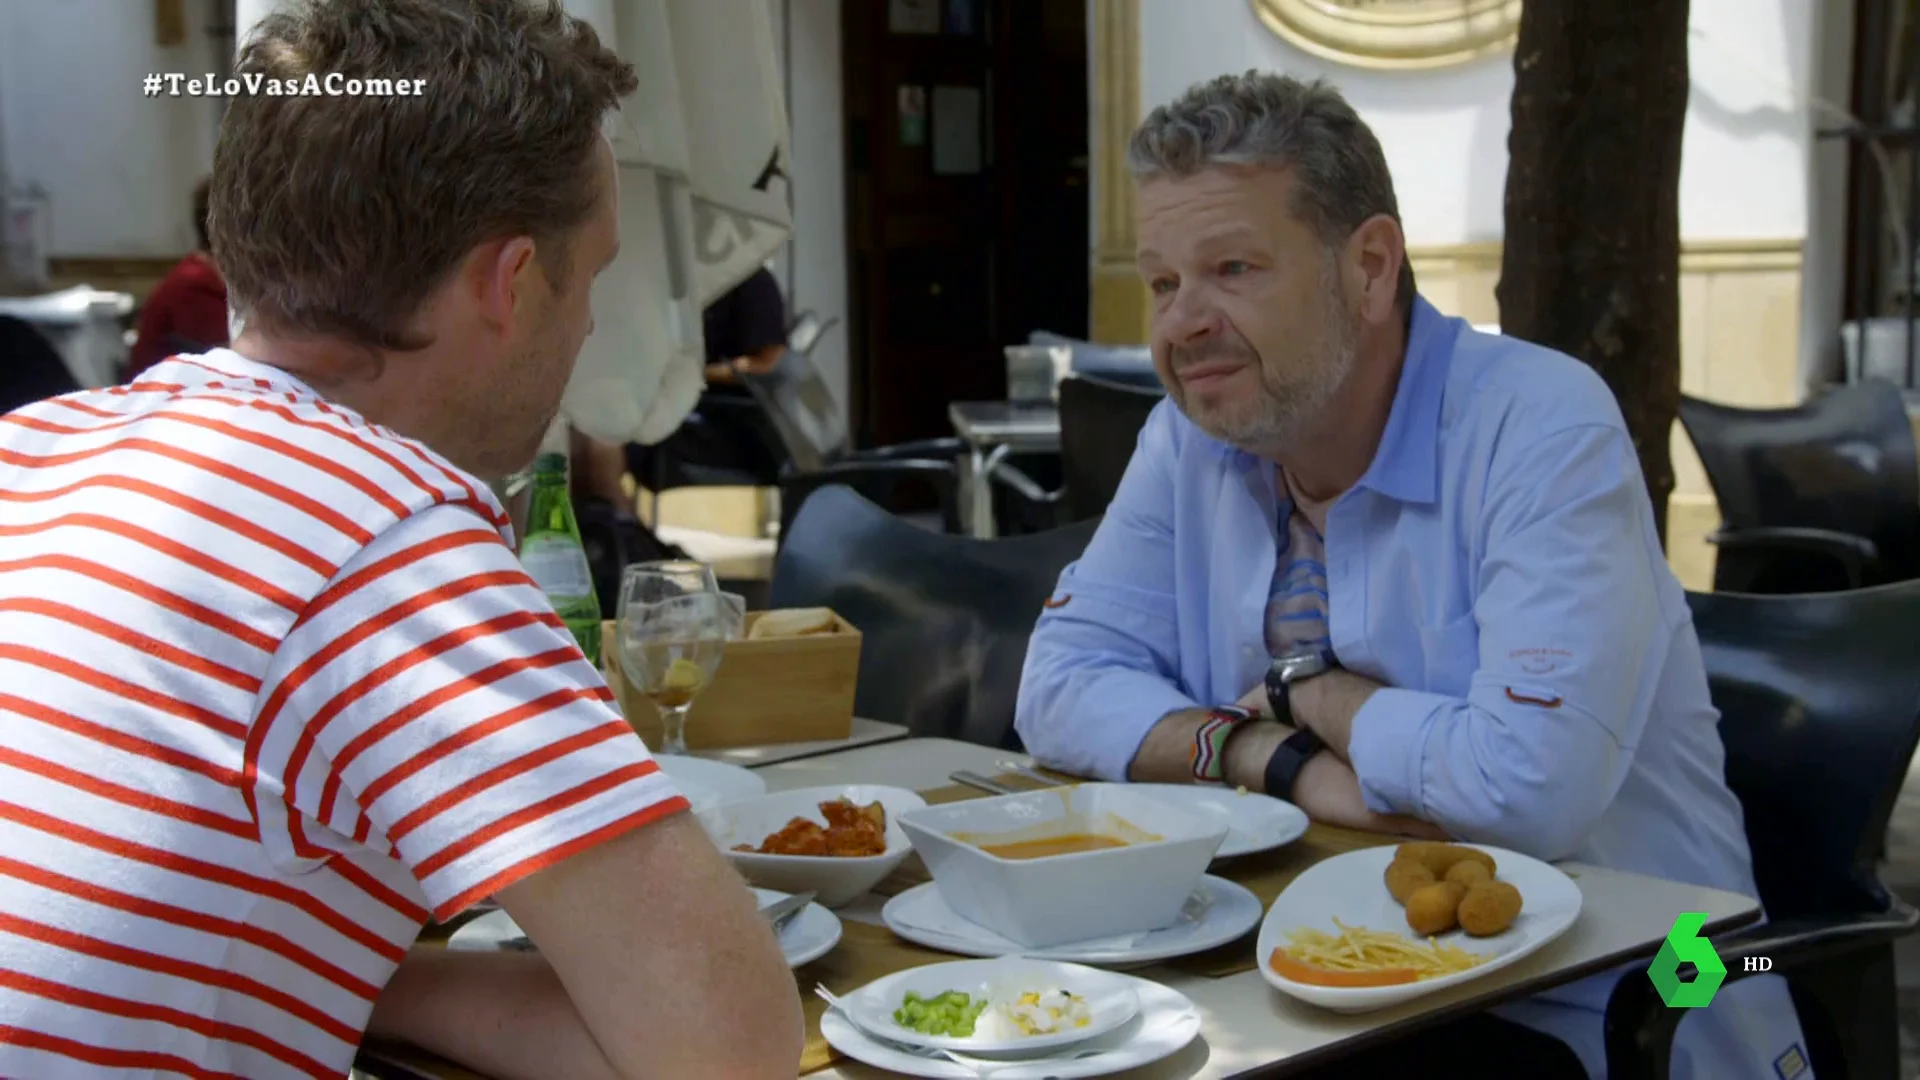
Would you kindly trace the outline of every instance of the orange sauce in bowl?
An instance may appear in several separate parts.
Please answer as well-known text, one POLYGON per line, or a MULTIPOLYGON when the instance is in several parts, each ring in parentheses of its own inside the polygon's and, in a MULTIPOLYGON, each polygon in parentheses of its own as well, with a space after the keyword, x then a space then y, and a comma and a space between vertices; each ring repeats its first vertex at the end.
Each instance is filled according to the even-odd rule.
POLYGON ((983 852, 1000 858, 1016 860, 1035 859, 1129 846, 1127 842, 1113 837, 1091 833, 1077 833, 1059 836, 1005 843, 978 845, 983 852))

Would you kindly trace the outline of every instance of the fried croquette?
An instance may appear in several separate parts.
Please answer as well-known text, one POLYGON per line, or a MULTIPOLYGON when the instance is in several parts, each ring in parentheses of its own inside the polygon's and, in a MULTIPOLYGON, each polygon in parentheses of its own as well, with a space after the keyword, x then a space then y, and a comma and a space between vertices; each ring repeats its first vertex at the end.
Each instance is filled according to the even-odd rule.
POLYGON ((1468 887, 1493 880, 1492 872, 1483 864, 1470 858, 1464 858, 1449 867, 1442 880, 1457 882, 1468 887))
POLYGON ((1491 875, 1497 874, 1497 865, 1491 855, 1477 849, 1449 843, 1429 842, 1408 842, 1397 846, 1395 859, 1411 858, 1424 864, 1438 878, 1442 878, 1452 866, 1464 859, 1470 859, 1483 865, 1491 875))
POLYGON ((1417 889, 1435 883, 1437 877, 1426 865, 1416 860, 1397 858, 1389 864, 1385 874, 1385 885, 1396 901, 1404 905, 1409 895, 1417 889))
POLYGON ((1523 901, 1519 890, 1508 882, 1489 881, 1477 884, 1468 889, 1458 905, 1456 913, 1459 925, 1469 934, 1478 937, 1492 936, 1506 930, 1520 913, 1523 901))
POLYGON ((1468 891, 1467 887, 1456 882, 1443 881, 1419 888, 1409 895, 1405 905, 1407 922, 1411 929, 1423 936, 1442 934, 1456 926, 1456 911, 1468 891))

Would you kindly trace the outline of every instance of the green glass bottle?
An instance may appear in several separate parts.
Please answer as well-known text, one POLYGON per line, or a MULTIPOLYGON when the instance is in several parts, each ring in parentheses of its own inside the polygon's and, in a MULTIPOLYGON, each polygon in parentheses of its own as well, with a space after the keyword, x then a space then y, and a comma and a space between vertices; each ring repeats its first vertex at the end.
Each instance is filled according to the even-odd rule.
POLYGON ((573 634, 589 662, 598 668, 601 659, 602 618, 588 563, 571 504, 568 479, 568 458, 562 453, 543 452, 536 458, 526 530, 520 549, 520 560, 528 574, 547 596, 555 610, 573 634))

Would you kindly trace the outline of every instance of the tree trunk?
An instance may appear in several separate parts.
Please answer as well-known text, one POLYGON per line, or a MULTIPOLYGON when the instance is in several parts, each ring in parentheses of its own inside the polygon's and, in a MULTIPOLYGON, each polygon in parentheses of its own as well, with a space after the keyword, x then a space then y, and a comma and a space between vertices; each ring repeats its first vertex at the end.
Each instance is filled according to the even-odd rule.
POLYGON ((1673 478, 1670 439, 1680 397, 1680 333, 1678 193, 1682 134, 1688 98, 1688 0, 1526 0, 1516 47, 1505 205, 1504 254, 1497 294, 1503 333, 1563 351, 1595 367, 1615 394, 1640 459, 1663 545, 1673 478))

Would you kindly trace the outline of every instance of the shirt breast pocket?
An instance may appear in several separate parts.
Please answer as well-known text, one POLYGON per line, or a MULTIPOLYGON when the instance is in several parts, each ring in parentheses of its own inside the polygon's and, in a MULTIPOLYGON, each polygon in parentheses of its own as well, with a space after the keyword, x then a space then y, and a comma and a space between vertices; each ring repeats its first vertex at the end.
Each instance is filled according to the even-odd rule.
POLYGON ((1438 625, 1421 625, 1417 627, 1422 653, 1422 666, 1425 684, 1420 690, 1463 698, 1479 665, 1478 629, 1473 612, 1468 612, 1438 625))

